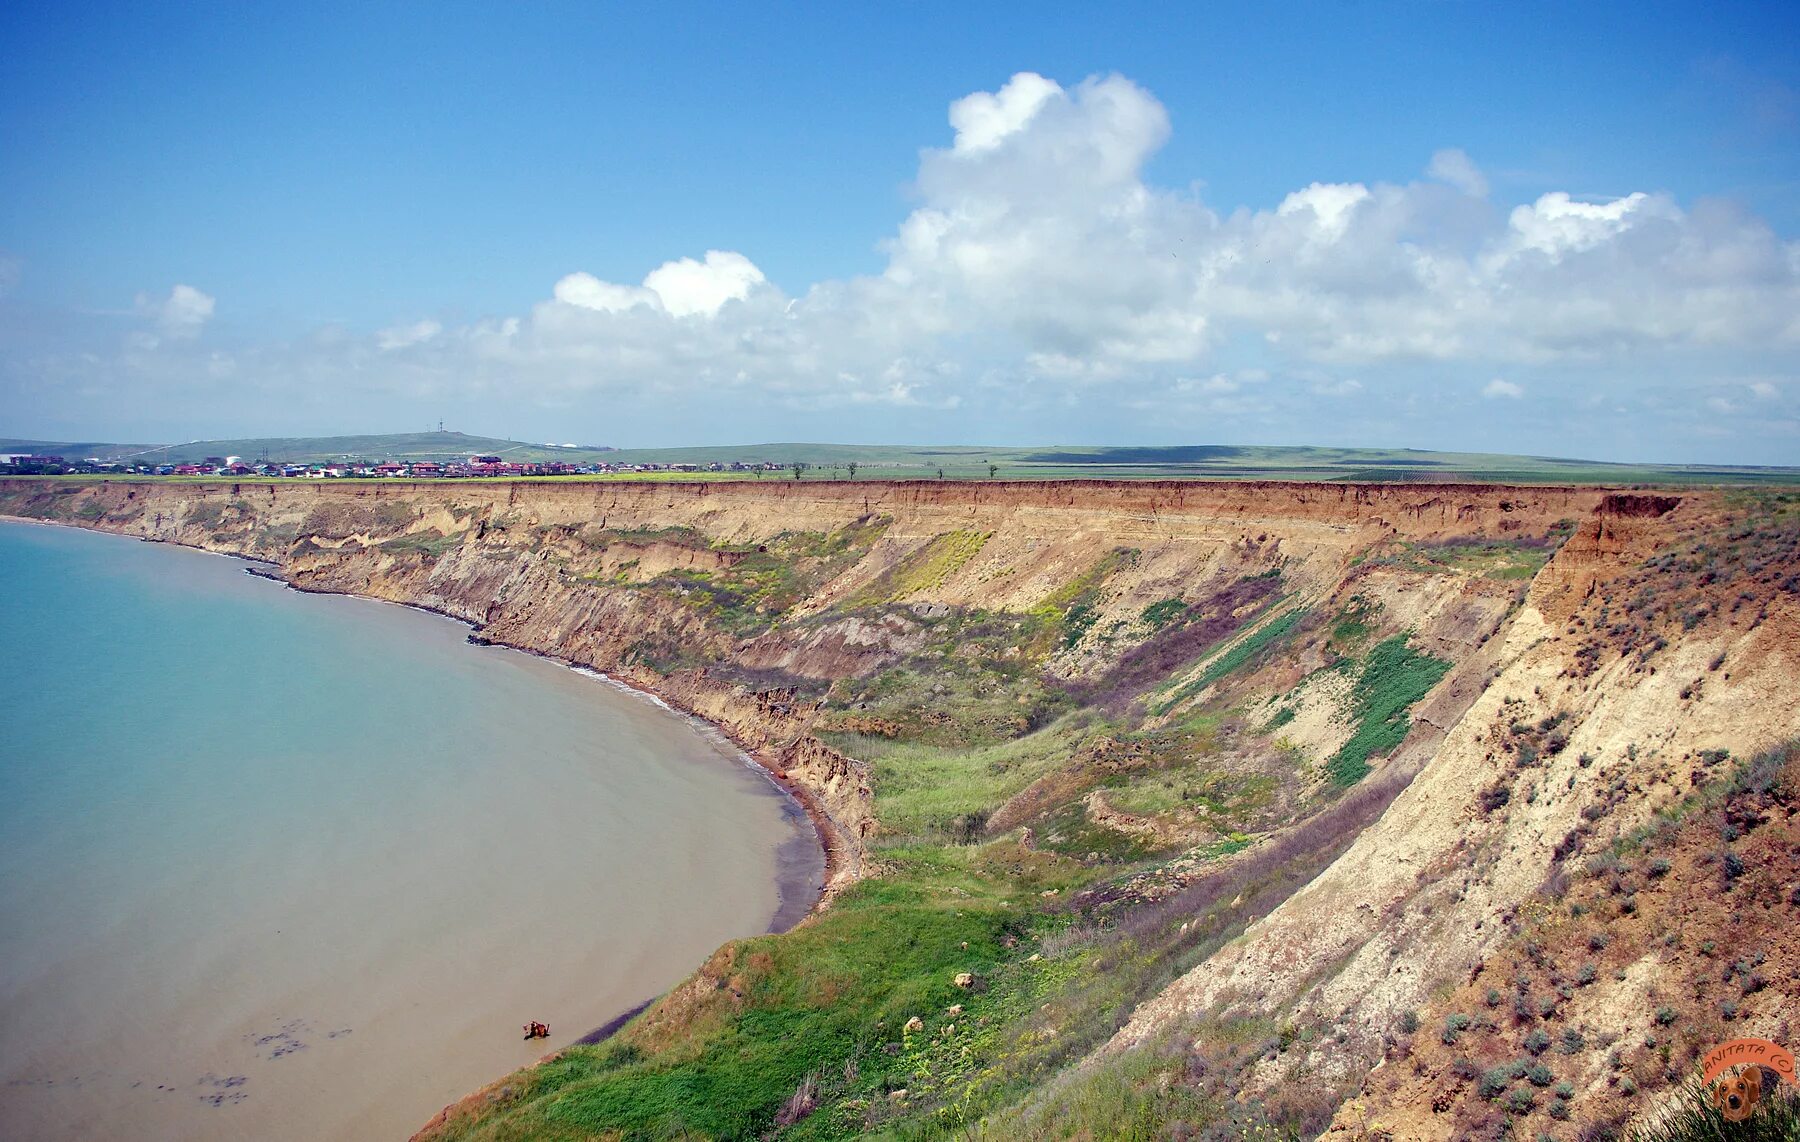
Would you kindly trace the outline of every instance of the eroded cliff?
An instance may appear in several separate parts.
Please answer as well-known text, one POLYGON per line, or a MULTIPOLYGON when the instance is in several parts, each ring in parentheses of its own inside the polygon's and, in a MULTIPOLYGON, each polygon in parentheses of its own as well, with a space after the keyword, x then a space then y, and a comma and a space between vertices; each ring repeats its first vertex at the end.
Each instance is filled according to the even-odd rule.
MULTIPOLYGON (((20 480, 0 485, 0 511, 270 559, 293 585, 424 605, 473 622, 482 637, 596 667, 716 722, 809 800, 833 858, 828 911, 790 935, 732 944, 605 1046, 574 1049, 445 1113, 434 1133, 586 1137, 615 1130, 834 1137, 881 1129, 1104 1137, 1123 1116, 1201 1130, 1341 1131, 1438 1138, 1490 1127, 1492 1097, 1422 1057, 1398 1080, 1404 1032, 1497 958, 1515 956, 1533 908, 1564 909, 1570 873, 1692 801, 1724 768, 1800 735, 1800 507, 1782 495, 1440 485, 809 483, 197 483, 20 480)), ((1500 1115, 1547 1128, 1628 1117, 1665 1081, 1622 1084, 1599 1048, 1569 1054, 1570 1095, 1500 1115)), ((1534 1018, 1569 1022, 1586 1043, 1626 1031, 1626 1009, 1663 985, 1625 974, 1534 1018)), ((1738 1032, 1786 1033, 1792 984, 1762 987, 1731 1013, 1738 1032)), ((1769 908, 1797 908, 1772 887, 1769 908)))

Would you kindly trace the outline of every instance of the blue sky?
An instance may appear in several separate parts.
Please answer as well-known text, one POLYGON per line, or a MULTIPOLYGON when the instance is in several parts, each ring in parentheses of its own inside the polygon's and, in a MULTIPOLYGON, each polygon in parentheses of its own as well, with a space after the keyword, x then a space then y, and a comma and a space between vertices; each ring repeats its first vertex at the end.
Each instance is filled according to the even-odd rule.
POLYGON ((1276 7, 1058 6, 322 6, 12 6, 0 20, 0 338, 0 434, 144 439, 415 429, 442 418, 466 431, 635 445, 804 438, 870 442, 1295 443, 1398 445, 1674 460, 1800 462, 1800 22, 1791 6, 1337 4, 1276 7))

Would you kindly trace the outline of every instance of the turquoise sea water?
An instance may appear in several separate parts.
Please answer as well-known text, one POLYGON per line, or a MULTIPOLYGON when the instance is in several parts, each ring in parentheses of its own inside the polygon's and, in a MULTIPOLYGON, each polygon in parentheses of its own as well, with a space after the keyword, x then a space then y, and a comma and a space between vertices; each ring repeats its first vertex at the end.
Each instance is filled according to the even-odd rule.
POLYGON ((692 723, 600 681, 520 653, 469 645, 459 623, 385 604, 292 592, 222 557, 73 530, 0 523, 0 1135, 9 1138, 402 1138, 443 1105, 678 981, 723 940, 764 930, 777 909, 776 862, 807 826, 762 775, 692 723), (531 1017, 551 1023, 551 1043, 524 1043, 518 1026, 531 1017))

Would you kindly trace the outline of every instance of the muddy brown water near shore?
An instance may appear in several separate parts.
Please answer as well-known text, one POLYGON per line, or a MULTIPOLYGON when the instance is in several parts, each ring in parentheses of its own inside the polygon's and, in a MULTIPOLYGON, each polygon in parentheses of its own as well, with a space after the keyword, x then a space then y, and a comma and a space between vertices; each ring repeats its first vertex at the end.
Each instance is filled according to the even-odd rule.
POLYGON ((0 525, 8 586, 4 645, 31 647, 0 678, 9 741, 0 778, 0 1136, 39 1138, 403 1138, 446 1103, 617 1017, 680 980, 724 940, 788 925, 815 900, 822 859, 804 812, 715 732, 545 659, 467 644, 466 627, 401 607, 290 591, 243 573, 243 564, 171 547, 58 529, 0 525), (551 1041, 523 1042, 517 1027, 530 1017, 551 1023, 551 1041))

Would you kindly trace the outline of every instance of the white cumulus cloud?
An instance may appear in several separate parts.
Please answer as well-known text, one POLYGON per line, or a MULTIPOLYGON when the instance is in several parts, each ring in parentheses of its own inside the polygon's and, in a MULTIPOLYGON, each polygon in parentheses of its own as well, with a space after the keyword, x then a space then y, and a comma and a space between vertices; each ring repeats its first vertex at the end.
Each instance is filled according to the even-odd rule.
POLYGON ((183 284, 175 284, 166 298, 155 298, 146 294, 139 294, 136 300, 138 311, 153 320, 161 333, 170 338, 183 339, 195 337, 214 313, 216 299, 193 287, 183 284))
POLYGON ((1034 73, 1017 74, 996 93, 977 92, 955 102, 950 107, 949 120, 956 133, 953 147, 955 151, 968 152, 990 149, 1025 126, 1045 104, 1062 93, 1062 88, 1054 82, 1034 73))
POLYGON ((1449 148, 1434 152, 1427 168, 1428 176, 1455 187, 1471 197, 1486 198, 1490 187, 1485 176, 1469 156, 1459 148, 1449 148))
POLYGON ((605 282, 583 271, 567 275, 556 283, 552 295, 559 302, 601 312, 620 313, 643 305, 677 317, 699 315, 713 318, 727 302, 746 299, 753 289, 765 283, 765 276, 750 260, 737 252, 708 250, 702 260, 683 258, 665 263, 645 276, 642 286, 634 287, 605 282))
POLYGON ((387 328, 377 333, 376 342, 380 349, 388 351, 405 348, 432 340, 442 332, 442 326, 438 321, 426 319, 407 325, 387 328))
MULTIPOLYGON (((1578 400, 1604 385, 1607 408, 1649 372, 1693 409, 1727 376, 1783 380, 1800 370, 1800 246, 1732 204, 1641 192, 1588 200, 1559 190, 1525 202, 1496 202, 1481 170, 1460 150, 1437 151, 1417 182, 1315 181, 1262 204, 1213 206, 1191 188, 1153 184, 1145 170, 1173 130, 1167 110, 1151 93, 1120 75, 1097 75, 1068 86, 1025 71, 949 104, 946 130, 920 153, 912 208, 878 245, 886 262, 876 272, 783 291, 744 253, 720 249, 661 262, 632 284, 577 271, 546 285, 546 297, 523 311, 456 325, 421 319, 362 335, 343 330, 245 349, 232 357, 241 376, 304 377, 315 391, 383 386, 396 393, 617 410, 629 399, 700 409, 729 427, 747 408, 957 410, 1007 423, 1031 410, 1190 409, 1194 431, 1213 431, 1224 417, 1271 416, 1270 424, 1340 430, 1345 415, 1411 415, 1441 388, 1497 399, 1578 400)), ((174 342, 192 338, 212 315, 213 299, 185 285, 139 305, 174 342)), ((55 368, 125 378, 132 369, 166 369, 170 385, 194 374, 164 346, 154 360, 92 363, 70 350, 55 368)), ((1775 383, 1757 380, 1749 389, 1777 425, 1793 423, 1775 383)), ((52 374, 40 353, 28 367, 52 374)))

